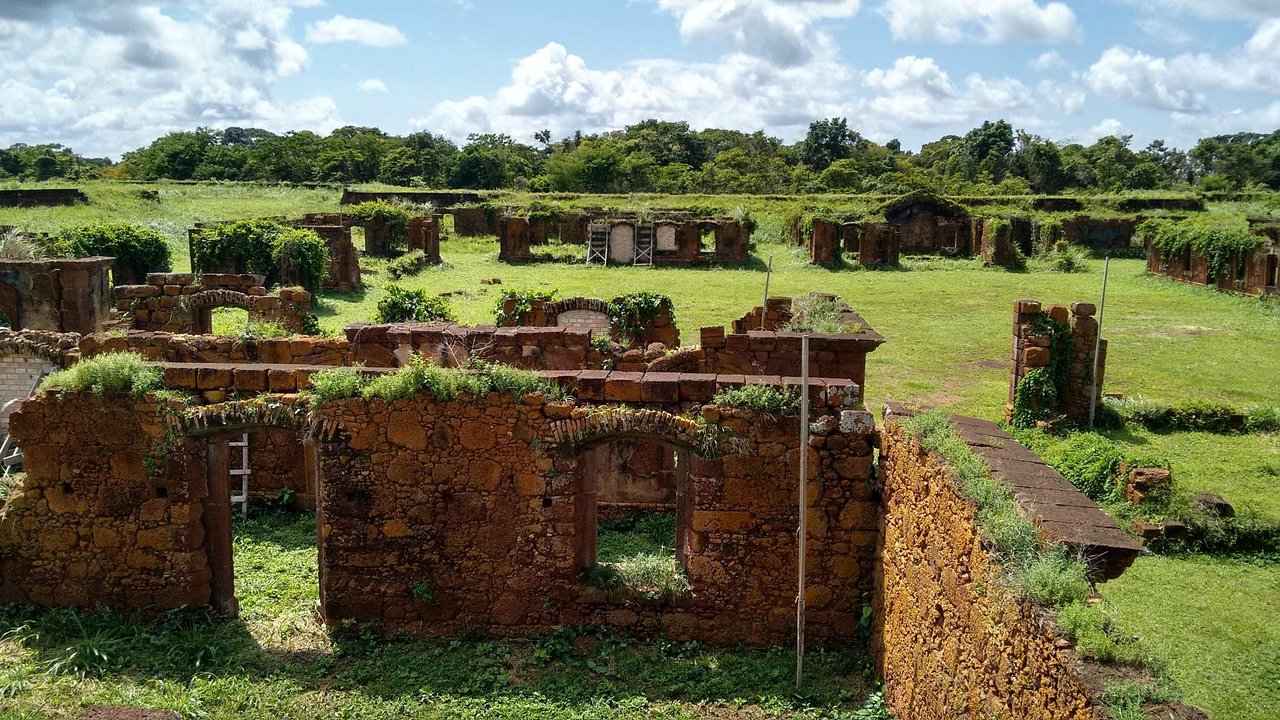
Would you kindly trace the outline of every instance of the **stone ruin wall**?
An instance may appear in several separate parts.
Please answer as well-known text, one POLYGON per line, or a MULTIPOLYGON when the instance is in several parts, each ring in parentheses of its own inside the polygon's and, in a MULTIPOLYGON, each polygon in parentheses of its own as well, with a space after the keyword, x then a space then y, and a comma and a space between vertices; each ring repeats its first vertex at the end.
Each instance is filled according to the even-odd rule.
MULTIPOLYGON (((787 553, 794 553, 796 420, 758 418, 747 412, 697 404, 658 403, 645 410, 590 411, 495 395, 474 400, 339 401, 322 412, 328 430, 317 446, 322 613, 331 625, 351 618, 428 635, 455 634, 468 627, 493 635, 542 631, 568 624, 599 623, 633 631, 726 644, 784 642, 791 632, 795 576, 787 553), (624 602, 580 583, 582 569, 594 562, 594 494, 580 461, 592 449, 628 433, 664 439, 693 457, 687 487, 681 489, 682 546, 693 594, 672 602, 624 602), (694 408, 739 438, 719 452, 708 450, 698 425, 655 408, 694 408), (433 587, 434 603, 415 599, 413 587, 424 580, 433 587)), ((208 421, 179 421, 152 400, 80 393, 29 400, 15 416, 15 431, 28 455, 28 480, 18 487, 0 523, 0 598, 37 604, 161 608, 218 603, 218 579, 231 577, 215 547, 229 543, 229 509, 207 471, 229 437, 241 432, 236 405, 206 407, 208 421), (166 461, 157 462, 157 444, 164 444, 166 461)), ((870 590, 877 510, 873 499, 869 413, 846 409, 844 395, 823 393, 816 408, 825 413, 811 446, 810 633, 813 638, 853 638, 861 599, 870 590)), ((285 409, 294 435, 305 436, 307 424, 285 409)))
MULTIPOLYGON (((0 601, 59 606, 137 608, 195 606, 209 603, 210 581, 203 522, 204 501, 208 494, 202 477, 192 477, 181 464, 168 462, 155 449, 165 436, 160 409, 154 400, 80 393, 61 399, 50 394, 25 402, 11 417, 10 428, 24 452, 25 479, 15 487, 0 517, 0 601)), ((198 446, 184 447, 184 453, 199 453, 198 446)), ((175 448, 168 461, 181 454, 175 448)))
POLYGON ((671 213, 651 222, 596 213, 569 213, 564 216, 531 218, 515 215, 502 215, 496 220, 500 260, 507 262, 526 262, 538 260, 531 247, 545 243, 555 231, 564 242, 574 242, 581 238, 584 244, 590 224, 607 225, 610 247, 608 264, 633 265, 634 245, 638 227, 649 226, 653 239, 653 265, 679 265, 707 262, 741 264, 749 260, 749 234, 740 221, 726 218, 700 219, 684 213, 671 213), (714 251, 702 250, 703 233, 714 233, 714 251), (623 249, 624 260, 614 260, 623 249))
POLYGON ((93 257, 89 258, 53 260, 0 260, 0 313, 8 318, 11 328, 59 332, 72 332, 84 334, 99 332, 110 319, 111 301, 110 271, 115 258, 93 257))
POLYGON ((977 524, 974 506, 955 487, 946 464, 907 438, 900 427, 890 424, 882 434, 881 465, 882 502, 873 647, 885 685, 885 701, 896 718, 985 717, 1042 718, 1049 720, 1104 720, 1110 717, 1099 701, 1101 687, 1090 688, 1078 672, 1079 658, 1061 638, 1047 613, 1002 589, 1001 569, 977 524))
POLYGON ((129 315, 131 327, 136 330, 192 334, 207 334, 211 332, 211 311, 218 307, 235 307, 247 310, 251 322, 277 322, 292 333, 306 330, 312 299, 312 294, 299 288, 281 288, 276 294, 268 294, 261 275, 230 275, 206 273, 198 277, 191 274, 170 274, 154 273, 147 275, 147 285, 120 286, 115 289, 116 309, 129 315))
POLYGON ((1050 338, 1036 331, 1034 323, 1041 318, 1051 319, 1069 328, 1071 346, 1064 385, 1059 394, 1056 413, 1073 422, 1088 421, 1090 409, 1090 395, 1093 390, 1094 354, 1099 345, 1097 362, 1098 372, 1095 401, 1101 404, 1107 357, 1107 341, 1098 338, 1099 326, 1095 318, 1096 306, 1090 303, 1074 303, 1068 308, 1059 304, 1044 309, 1038 301, 1023 300, 1015 303, 1012 373, 1005 419, 1011 418, 1018 384, 1030 369, 1048 366, 1051 361, 1050 338))
POLYGON ((1147 271, 1184 283, 1216 287, 1220 290, 1240 293, 1252 296, 1267 295, 1280 295, 1280 226, 1272 222, 1250 221, 1251 232, 1258 236, 1259 243, 1257 248, 1245 258, 1243 275, 1230 274, 1220 277, 1211 277, 1207 260, 1193 251, 1177 256, 1165 256, 1155 247, 1149 245, 1147 249, 1147 271))

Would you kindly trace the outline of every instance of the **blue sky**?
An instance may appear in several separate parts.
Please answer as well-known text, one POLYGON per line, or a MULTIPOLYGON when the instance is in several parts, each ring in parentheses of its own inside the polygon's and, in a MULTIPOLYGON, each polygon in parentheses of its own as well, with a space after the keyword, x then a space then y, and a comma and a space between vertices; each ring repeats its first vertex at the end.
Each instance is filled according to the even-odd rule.
POLYGON ((813 119, 838 115, 876 141, 900 138, 907 148, 999 118, 1051 139, 1090 142, 1104 134, 1132 133, 1138 146, 1160 137, 1185 148, 1204 135, 1280 129, 1280 0, 575 0, 539 3, 468 0, 0 0, 0 144, 62 142, 90 154, 116 156, 170 130, 235 125, 325 131, 344 124, 375 125, 397 134, 424 129, 462 140, 471 132, 506 132, 527 143, 543 127, 557 135, 615 129, 648 117, 687 120, 693 125, 765 130, 793 142, 813 119))

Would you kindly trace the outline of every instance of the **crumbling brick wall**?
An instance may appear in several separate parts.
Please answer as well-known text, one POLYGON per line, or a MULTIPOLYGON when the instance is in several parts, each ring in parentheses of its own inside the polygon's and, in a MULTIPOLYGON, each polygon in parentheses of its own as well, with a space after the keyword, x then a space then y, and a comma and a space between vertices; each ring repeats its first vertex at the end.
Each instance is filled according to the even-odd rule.
POLYGON ((281 288, 275 295, 267 295, 263 275, 230 275, 206 273, 197 278, 192 274, 148 274, 146 285, 120 286, 115 289, 117 310, 130 313, 132 328, 136 330, 171 332, 189 334, 209 334, 211 330, 211 311, 217 307, 238 307, 247 311, 252 322, 274 322, 293 332, 303 332, 307 327, 312 299, 312 294, 299 288, 281 288))
POLYGON ((90 607, 101 605, 122 608, 168 608, 209 603, 210 575, 205 552, 201 502, 207 493, 202 478, 190 476, 178 458, 193 457, 198 449, 178 441, 168 444, 158 402, 122 394, 70 393, 64 400, 53 394, 26 401, 10 418, 11 431, 24 451, 26 476, 14 489, 0 517, 0 601, 90 607))
MULTIPOLYGON (((783 642, 793 634, 795 573, 795 483, 798 430, 795 419, 772 421, 745 411, 703 407, 703 418, 734 431, 735 448, 722 456, 693 459, 687 494, 687 569, 693 597, 678 604, 618 602, 581 583, 594 544, 590 489, 579 461, 582 449, 630 430, 652 436, 655 424, 669 423, 661 434, 688 448, 698 432, 693 422, 644 410, 634 415, 636 426, 613 416, 495 395, 475 401, 432 402, 417 398, 392 404, 351 399, 324 411, 342 430, 319 448, 324 479, 320 503, 323 614, 329 622, 377 620, 381 625, 429 635, 453 634, 467 628, 497 635, 543 631, 555 626, 591 623, 719 643, 783 642), (414 586, 431 588, 431 602, 414 595, 414 586)), ((861 604, 869 589, 877 512, 873 497, 869 414, 853 410, 820 423, 809 453, 815 490, 810 511, 808 627, 812 639, 854 637, 861 604)))
POLYGON ((1044 309, 1038 301, 1023 300, 1015 303, 1012 374, 1005 417, 1012 418, 1018 385, 1031 369, 1049 366, 1052 361, 1051 337, 1037 329, 1037 323, 1046 318, 1066 327, 1070 330, 1070 349, 1067 355, 1064 382, 1057 395, 1058 406, 1051 410, 1073 422, 1088 421, 1090 411, 1090 395, 1095 390, 1093 381, 1095 353, 1097 349, 1097 378, 1095 402, 1101 403, 1106 364, 1107 340, 1098 340, 1099 327, 1094 315, 1097 307, 1090 303, 1073 303, 1070 307, 1054 306, 1044 309))
POLYGON ((1045 611, 1019 599, 1001 585, 1001 569, 977 525, 974 507, 955 487, 945 463, 924 451, 896 425, 890 423, 882 434, 881 461, 883 496, 873 648, 885 681, 885 700, 896 718, 993 717, 1098 720, 1109 717, 1076 671, 1079 660, 1069 646, 1059 647, 1055 626, 1045 611))
POLYGON ((0 313, 6 316, 12 328, 59 332, 98 333, 110 318, 111 290, 109 273, 115 259, 104 257, 57 260, 0 260, 0 313))

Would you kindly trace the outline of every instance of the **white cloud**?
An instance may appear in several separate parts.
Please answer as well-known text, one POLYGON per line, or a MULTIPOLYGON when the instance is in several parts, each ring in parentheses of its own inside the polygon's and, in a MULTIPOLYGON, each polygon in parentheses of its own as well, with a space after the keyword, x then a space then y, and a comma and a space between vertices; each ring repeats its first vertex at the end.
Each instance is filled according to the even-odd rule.
POLYGON ((926 40, 954 43, 966 41, 997 43, 1024 41, 1064 42, 1078 40, 1082 31, 1073 11, 1064 2, 1051 2, 1041 5, 1034 0, 887 0, 880 11, 888 20, 893 37, 901 39, 926 40))
POLYGON ((678 19, 680 36, 687 41, 711 41, 721 43, 734 51, 763 59, 780 66, 794 67, 832 50, 834 45, 829 35, 814 27, 820 21, 853 18, 861 6, 860 0, 656 0, 658 7, 673 14, 678 19))
POLYGON ((1086 95, 1082 88, 1072 85, 1059 83, 1046 80, 1039 83, 1037 90, 1043 103, 1047 104, 1056 114, 1075 115, 1080 113, 1084 110, 1086 103, 1086 95))
POLYGON ((1162 17, 1154 16, 1140 18, 1137 22, 1138 26, 1146 35, 1154 40, 1174 45, 1186 45, 1193 39, 1191 35, 1180 27, 1162 17))
POLYGON ((408 40, 397 27, 365 19, 351 18, 339 14, 329 19, 312 23, 307 26, 307 40, 314 43, 334 43, 349 42, 378 47, 390 47, 408 44, 408 40))
POLYGON ((1183 53, 1170 58, 1157 57, 1125 47, 1110 47, 1086 73, 1086 79, 1091 89, 1100 94, 1154 108, 1184 112, 1200 112, 1210 108, 1204 90, 1280 93, 1280 78, 1274 70, 1280 62, 1280 17, 1263 22, 1242 47, 1219 54, 1203 53, 1183 53))
POLYGON ((1034 69, 1043 72, 1061 67, 1065 64, 1064 60, 1059 52, 1055 50, 1050 50, 1040 55, 1030 62, 1030 66, 1034 69))
POLYGON ((546 127, 559 136, 580 129, 586 132, 614 130, 647 118, 689 121, 693 127, 723 127, 751 131, 759 129, 792 140, 802 137, 811 120, 841 115, 852 119, 859 132, 883 140, 900 135, 903 127, 930 127, 978 121, 1034 105, 1032 94, 1021 82, 1008 78, 987 79, 974 74, 957 83, 931 58, 903 57, 887 68, 858 73, 832 60, 816 59, 800 67, 778 67, 765 60, 733 52, 712 63, 690 65, 662 60, 639 61, 612 71, 597 70, 555 42, 518 61, 509 83, 489 95, 442 102, 409 124, 460 139, 473 132, 502 132, 524 139, 546 127))
POLYGON ((360 90, 369 93, 379 92, 384 93, 389 92, 389 89, 385 82, 377 78, 369 78, 360 82, 358 86, 360 90))
POLYGON ((1179 78, 1171 70, 1167 61, 1129 48, 1114 47, 1105 51, 1097 62, 1090 67, 1085 77, 1090 89, 1100 94, 1146 106, 1165 110, 1198 111, 1204 109, 1207 101, 1203 94, 1194 92, 1183 85, 1185 78, 1179 78))
POLYGON ((1097 123, 1087 131, 1087 136, 1095 141, 1102 138, 1112 136, 1119 137, 1133 133, 1128 132, 1126 125, 1120 120, 1113 118, 1106 118, 1097 123))
POLYGON ((64 1, 59 11, 70 13, 66 22, 31 23, 18 42, 0 42, 0 64, 7 69, 0 106, 0 145, 15 142, 62 142, 90 155, 113 154, 145 144, 164 132, 203 126, 251 125, 276 130, 299 129, 328 130, 341 124, 333 99, 322 96, 282 103, 271 96, 278 80, 299 73, 308 63, 307 51, 289 35, 290 3, 277 0, 208 0, 197 7, 182 2, 181 13, 168 13, 166 6, 64 1))
POLYGON ((1141 0, 1140 5, 1149 12, 1170 11, 1212 19, 1264 19, 1276 17, 1280 10, 1275 0, 1141 0))

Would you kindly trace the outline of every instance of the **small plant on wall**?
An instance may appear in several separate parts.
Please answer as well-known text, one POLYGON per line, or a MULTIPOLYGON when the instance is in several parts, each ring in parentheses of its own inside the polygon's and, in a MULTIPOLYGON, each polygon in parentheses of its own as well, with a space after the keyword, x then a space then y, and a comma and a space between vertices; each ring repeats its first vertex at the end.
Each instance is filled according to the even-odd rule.
POLYGON ((558 289, 553 288, 549 289, 516 289, 505 291, 498 300, 495 310, 495 323, 499 326, 520 325, 532 310, 532 304, 533 300, 552 301, 557 294, 558 289), (505 311, 508 300, 516 300, 515 307, 509 312, 505 311))
POLYGON ((665 315, 672 324, 676 320, 671 298, 667 295, 650 291, 639 291, 616 298, 609 304, 608 313, 614 330, 622 337, 635 341, 642 337, 645 329, 661 316, 665 315))
POLYGON ((417 600, 428 605, 434 604, 437 600, 435 588, 429 579, 423 579, 414 583, 411 587, 411 594, 417 600))

